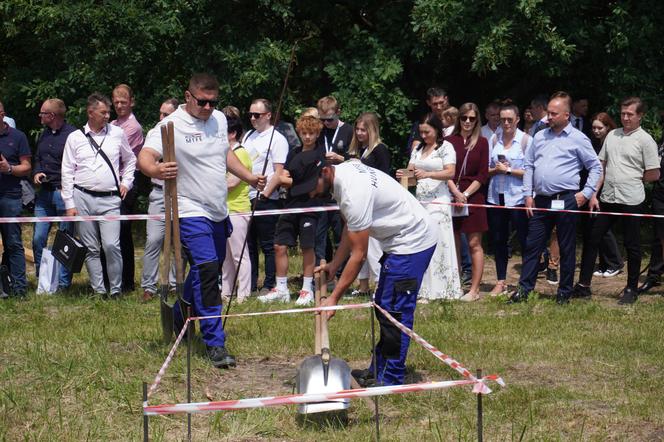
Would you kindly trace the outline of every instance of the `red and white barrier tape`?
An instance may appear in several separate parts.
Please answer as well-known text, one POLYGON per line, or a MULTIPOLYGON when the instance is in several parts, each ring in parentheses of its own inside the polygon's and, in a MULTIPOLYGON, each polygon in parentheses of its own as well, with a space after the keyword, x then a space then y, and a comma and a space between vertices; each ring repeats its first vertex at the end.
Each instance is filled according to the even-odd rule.
POLYGON ((234 314, 193 317, 189 319, 193 320, 212 319, 230 317, 243 317, 256 316, 273 315, 297 313, 345 310, 368 308, 374 304, 369 302, 369 303, 356 304, 338 305, 323 307, 297 308, 295 309, 280 310, 260 312, 240 313, 234 314))
MULTIPOLYGON (((0 217, 0 224, 15 223, 63 222, 104 221, 117 221, 164 220, 164 214, 158 214, 154 215, 146 214, 137 214, 133 215, 100 215, 94 216, 88 215, 82 216, 51 216, 29 217, 0 217)), ((596 211, 556 209, 515 207, 481 204, 442 202, 428 202, 422 204, 436 204, 460 207, 466 206, 470 207, 500 209, 509 210, 529 210, 545 212, 570 213, 589 215, 632 216, 635 217, 659 219, 664 217, 663 215, 640 213, 627 213, 596 211)), ((265 210, 255 211, 254 216, 263 216, 331 211, 335 211, 339 210, 339 206, 320 206, 316 207, 265 210)), ((249 217, 252 212, 237 212, 229 215, 232 217, 249 217)))
POLYGON ((483 385, 484 378, 480 380, 464 380, 444 381, 394 386, 387 386, 348 390, 343 390, 332 393, 315 393, 233 400, 210 402, 167 404, 150 406, 144 401, 143 410, 145 415, 161 415, 191 413, 199 413, 215 411, 232 410, 310 403, 331 401, 346 399, 426 391, 468 385, 483 385))
POLYGON ((155 392, 159 385, 163 377, 175 354, 176 350, 181 342, 186 331, 188 327, 188 324, 191 319, 189 317, 185 322, 170 351, 167 357, 155 378, 153 382, 150 386, 147 394, 148 398, 155 392))
MULTIPOLYGON (((148 220, 164 220, 164 214, 135 214, 133 215, 95 215, 61 216, 19 217, 0 217, 0 224, 15 223, 62 222, 102 221, 122 221, 127 220, 131 221, 148 220)), ((333 211, 339 210, 338 206, 320 206, 316 207, 265 210, 255 211, 254 216, 263 216, 287 214, 333 211)), ((251 216, 251 212, 239 212, 230 214, 231 217, 247 217, 251 216)))
MULTIPOLYGON (((431 353, 436 357, 468 379, 477 383, 478 379, 458 362, 448 355, 445 354, 430 344, 416 333, 398 321, 384 309, 378 305, 374 304, 377 309, 393 324, 403 332, 431 353)), ((473 391, 475 393, 487 394, 491 392, 491 389, 483 383, 481 383, 476 385, 473 391)), ((505 386, 503 379, 496 375, 490 375, 483 378, 493 380, 503 387, 505 386)))
POLYGON ((197 320, 230 317, 240 317, 259 316, 298 313, 322 311, 326 311, 347 310, 372 307, 372 303, 364 303, 360 304, 340 305, 325 307, 302 308, 283 310, 261 312, 241 313, 239 314, 191 317, 187 319, 169 353, 166 359, 148 390, 148 397, 150 397, 157 389, 166 371, 172 360, 177 349, 181 342, 189 322, 197 320))
POLYGON ((485 204, 461 203, 443 202, 432 202, 424 203, 427 204, 436 204, 460 207, 466 206, 471 207, 496 209, 511 210, 519 210, 524 211, 528 210, 544 212, 567 213, 590 215, 594 216, 598 215, 621 216, 627 216, 647 218, 664 218, 664 215, 649 214, 643 213, 630 213, 610 212, 598 211, 578 210, 562 209, 540 208, 533 207, 532 208, 508 206, 504 206, 485 204))

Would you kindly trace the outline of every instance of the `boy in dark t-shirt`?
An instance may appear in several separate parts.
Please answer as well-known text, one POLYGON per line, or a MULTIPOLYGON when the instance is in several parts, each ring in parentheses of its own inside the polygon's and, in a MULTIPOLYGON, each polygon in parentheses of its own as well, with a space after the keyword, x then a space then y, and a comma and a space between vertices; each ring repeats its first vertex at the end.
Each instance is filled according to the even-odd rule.
MULTIPOLYGON (((276 227, 274 244, 276 271, 276 287, 260 300, 286 302, 290 300, 290 295, 287 284, 288 258, 288 248, 297 245, 298 236, 303 258, 303 282, 296 304, 304 306, 313 304, 314 300, 313 287, 313 272, 315 264, 315 256, 314 249, 317 229, 318 213, 304 213, 284 214, 279 217, 276 227)), ((318 149, 316 142, 324 125, 316 118, 310 116, 300 117, 296 124, 296 129, 302 141, 302 149, 293 149, 289 154, 280 177, 282 185, 289 186, 294 178, 299 179, 308 172, 302 167, 314 157, 323 163, 324 157, 323 149, 318 149)), ((286 209, 312 207, 318 205, 320 201, 310 199, 308 195, 292 197, 289 190, 284 206, 286 209)))

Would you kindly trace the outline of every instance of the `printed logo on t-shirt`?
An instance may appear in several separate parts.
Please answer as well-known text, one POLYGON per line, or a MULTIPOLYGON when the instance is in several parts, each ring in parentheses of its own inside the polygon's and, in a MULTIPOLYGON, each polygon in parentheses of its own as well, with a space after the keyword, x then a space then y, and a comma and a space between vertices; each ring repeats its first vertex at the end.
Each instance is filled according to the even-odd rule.
POLYGON ((196 133, 198 134, 189 135, 185 135, 185 142, 189 144, 191 143, 195 143, 202 142, 203 138, 202 134, 200 133, 196 133))
POLYGON ((372 187, 377 188, 377 184, 378 178, 375 169, 369 167, 358 161, 353 161, 349 163, 351 164, 361 173, 369 173, 372 187))

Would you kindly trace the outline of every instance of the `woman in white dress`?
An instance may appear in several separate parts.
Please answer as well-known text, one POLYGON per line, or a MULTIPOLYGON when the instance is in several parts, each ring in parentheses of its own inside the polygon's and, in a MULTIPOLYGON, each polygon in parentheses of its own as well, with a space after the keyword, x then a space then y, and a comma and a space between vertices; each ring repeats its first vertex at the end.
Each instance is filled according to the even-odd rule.
MULTIPOLYGON (((416 196, 418 200, 424 203, 451 203, 451 196, 446 182, 453 178, 455 173, 456 156, 454 148, 450 143, 444 140, 444 129, 442 123, 435 114, 429 113, 420 119, 419 130, 420 136, 423 141, 413 149, 408 169, 413 169, 417 181, 416 196)), ((419 294, 420 302, 437 299, 460 299, 462 293, 457 263, 451 212, 451 206, 444 204, 427 204, 427 209, 438 226, 438 241, 436 249, 423 280, 419 294)), ((401 178, 401 173, 397 172, 397 178, 401 178)))

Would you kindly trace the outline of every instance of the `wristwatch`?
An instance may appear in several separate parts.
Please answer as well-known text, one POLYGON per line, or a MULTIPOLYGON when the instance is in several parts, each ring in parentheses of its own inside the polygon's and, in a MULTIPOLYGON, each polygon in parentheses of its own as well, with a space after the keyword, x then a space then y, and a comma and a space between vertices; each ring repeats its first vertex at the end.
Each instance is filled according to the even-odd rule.
POLYGON ((465 191, 464 193, 463 191, 463 195, 468 199, 470 196, 470 194, 469 193, 465 191))
POLYGON ((511 167, 508 167, 507 171, 506 169, 506 173, 507 175, 511 175, 512 174, 512 170, 511 167))
POLYGON ((7 165, 9 166, 9 168, 7 172, 8 175, 12 175, 12 169, 13 169, 11 164, 7 165))

